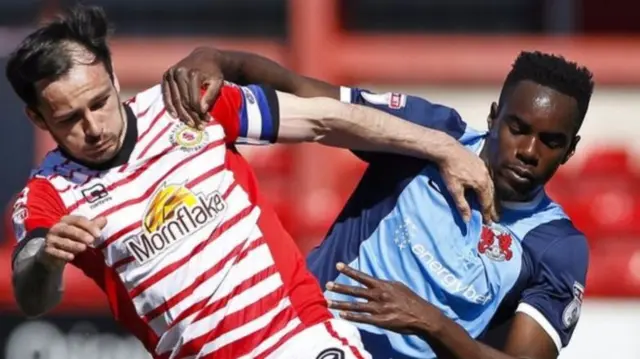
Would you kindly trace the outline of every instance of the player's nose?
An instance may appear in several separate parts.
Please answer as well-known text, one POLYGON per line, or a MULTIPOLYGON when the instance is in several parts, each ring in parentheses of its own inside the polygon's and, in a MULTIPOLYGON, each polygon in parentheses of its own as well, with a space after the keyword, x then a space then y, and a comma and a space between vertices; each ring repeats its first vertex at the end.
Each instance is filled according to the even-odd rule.
POLYGON ((527 165, 533 166, 537 166, 538 162, 537 141, 535 136, 527 136, 522 139, 519 144, 517 151, 517 156, 520 161, 527 165))
POLYGON ((90 115, 84 117, 83 124, 83 129, 88 142, 97 142, 101 137, 104 131, 104 127, 102 123, 98 121, 95 117, 90 115))

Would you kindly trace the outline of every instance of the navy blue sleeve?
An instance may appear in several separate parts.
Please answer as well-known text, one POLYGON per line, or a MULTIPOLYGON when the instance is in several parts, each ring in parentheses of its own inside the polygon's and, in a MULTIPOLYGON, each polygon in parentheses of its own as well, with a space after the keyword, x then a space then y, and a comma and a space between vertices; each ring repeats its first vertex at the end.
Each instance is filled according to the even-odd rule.
MULTIPOLYGON (((459 114, 454 109, 444 106, 432 103, 422 98, 398 93, 387 93, 377 94, 366 90, 355 88, 341 87, 341 101, 354 104, 362 105, 374 108, 419 125, 444 132, 457 139, 460 139, 466 131, 467 125, 461 118, 459 114)), ((377 158, 379 154, 373 153, 353 152, 368 163, 377 158)))
POLYGON ((533 271, 531 281, 523 293, 517 311, 527 314, 537 321, 550 336, 555 343, 559 350, 568 345, 579 318, 580 314, 589 259, 589 250, 586 238, 572 225, 570 221, 565 219, 553 221, 537 227, 526 235, 522 244, 537 247, 538 251, 533 257, 533 271))

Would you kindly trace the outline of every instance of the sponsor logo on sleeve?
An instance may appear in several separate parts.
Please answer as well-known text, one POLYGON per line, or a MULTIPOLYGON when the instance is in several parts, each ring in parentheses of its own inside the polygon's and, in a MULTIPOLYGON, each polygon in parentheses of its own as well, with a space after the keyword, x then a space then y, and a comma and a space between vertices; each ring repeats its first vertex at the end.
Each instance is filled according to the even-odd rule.
POLYGON ((253 93, 249 88, 243 87, 242 90, 245 96, 245 98, 250 104, 254 104, 257 102, 253 93))
POLYGON ((572 327, 576 325, 580 316, 584 293, 584 286, 577 282, 574 282, 573 287, 573 298, 569 304, 565 308, 563 312, 562 318, 564 326, 568 328, 572 327))
POLYGON ((375 105, 387 106, 391 109, 400 109, 406 107, 407 96, 403 94, 390 92, 381 94, 377 94, 362 92, 361 95, 364 100, 369 103, 375 105))
POLYGON ((19 207, 14 210, 12 218, 15 235, 18 242, 24 239, 26 235, 26 230, 25 221, 28 216, 28 209, 25 207, 19 207))
POLYGON ((12 213, 12 219, 14 231, 15 236, 17 241, 23 240, 26 235, 26 227, 25 222, 29 214, 27 203, 29 188, 27 187, 20 192, 13 206, 12 213))

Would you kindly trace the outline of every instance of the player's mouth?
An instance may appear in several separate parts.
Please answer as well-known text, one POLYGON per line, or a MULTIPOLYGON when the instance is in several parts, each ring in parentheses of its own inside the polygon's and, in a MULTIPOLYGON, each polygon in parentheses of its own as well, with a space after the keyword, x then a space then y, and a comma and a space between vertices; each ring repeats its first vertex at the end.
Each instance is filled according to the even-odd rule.
POLYGON ((505 169, 505 177, 517 187, 521 189, 529 187, 534 183, 534 177, 532 173, 528 170, 521 167, 515 166, 510 166, 505 169))
POLYGON ((88 148, 87 152, 92 156, 99 156, 103 154, 112 146, 113 142, 109 140, 105 140, 89 148, 88 148))
POLYGON ((533 186, 535 182, 535 178, 531 172, 531 171, 519 166, 507 166, 501 171, 502 176, 506 179, 510 187, 516 191, 520 193, 527 192, 533 186))

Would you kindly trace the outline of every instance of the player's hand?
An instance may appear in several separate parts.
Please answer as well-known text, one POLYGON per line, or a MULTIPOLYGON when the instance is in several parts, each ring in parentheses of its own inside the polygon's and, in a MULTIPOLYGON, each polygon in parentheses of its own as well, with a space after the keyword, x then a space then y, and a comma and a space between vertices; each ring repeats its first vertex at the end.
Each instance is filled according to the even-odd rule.
POLYGON ((162 83, 162 94, 168 113, 174 117, 179 119, 191 127, 204 128, 210 119, 208 112, 218 95, 223 84, 222 63, 222 57, 220 52, 211 48, 198 48, 165 72, 162 83), (204 87, 206 89, 203 96, 201 91, 204 87))
POLYGON ((51 227, 45 239, 45 243, 39 254, 39 260, 44 264, 52 268, 64 266, 68 262, 74 260, 75 256, 85 251, 96 239, 100 237, 102 229, 106 226, 106 219, 101 217, 91 220, 81 216, 74 216, 70 215, 64 217, 56 224, 51 227))
POLYGON ((367 302, 329 301, 329 308, 339 311, 341 318, 351 321, 373 325, 402 334, 419 334, 427 325, 435 325, 435 323, 442 314, 437 308, 421 298, 405 285, 401 283, 377 279, 341 263, 337 263, 337 270, 365 286, 353 286, 328 282, 326 288, 330 291, 367 300, 367 302))
POLYGON ((494 184, 487 167, 483 160, 473 153, 457 143, 451 147, 444 159, 438 162, 440 172, 451 195, 461 215, 467 223, 471 217, 471 208, 465 196, 466 190, 471 190, 476 193, 481 209, 484 223, 499 222, 499 218, 495 200, 494 184))

